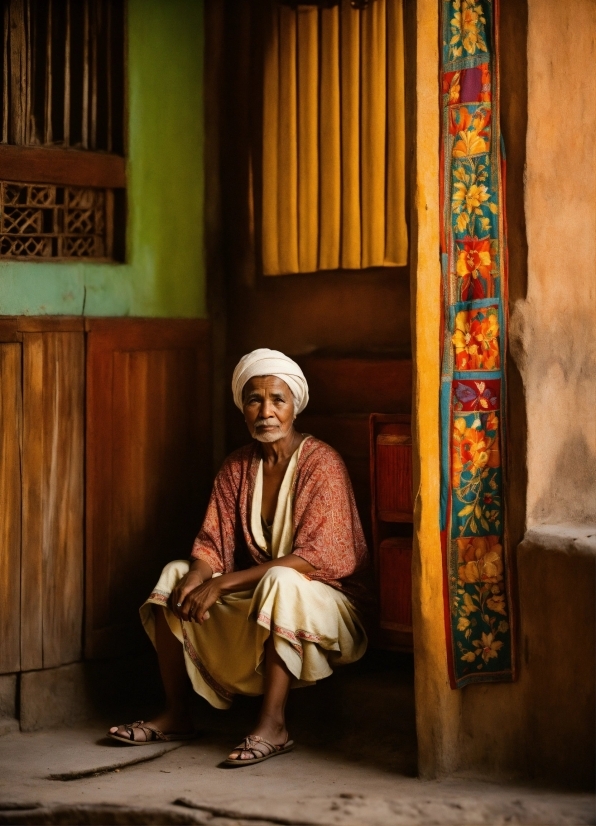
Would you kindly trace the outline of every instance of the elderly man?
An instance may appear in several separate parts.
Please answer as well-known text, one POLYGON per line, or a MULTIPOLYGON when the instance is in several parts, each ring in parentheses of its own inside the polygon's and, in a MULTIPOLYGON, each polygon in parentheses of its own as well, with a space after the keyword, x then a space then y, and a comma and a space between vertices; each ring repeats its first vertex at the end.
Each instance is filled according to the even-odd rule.
POLYGON ((340 457, 329 445, 297 431, 293 423, 308 401, 308 386, 299 365, 276 350, 259 349, 243 357, 235 369, 232 384, 235 403, 243 413, 253 442, 230 455, 217 475, 205 519, 192 550, 191 561, 174 561, 166 566, 153 592, 141 609, 142 622, 156 649, 166 696, 166 710, 151 721, 110 728, 110 736, 132 746, 158 741, 191 739, 194 735, 189 707, 192 689, 217 708, 228 708, 235 693, 265 696, 256 726, 225 762, 231 766, 246 766, 289 751, 294 747, 285 725, 285 706, 290 688, 312 684, 332 673, 332 667, 357 661, 366 649, 366 636, 357 611, 364 591, 357 575, 367 564, 367 551, 348 475, 340 457))

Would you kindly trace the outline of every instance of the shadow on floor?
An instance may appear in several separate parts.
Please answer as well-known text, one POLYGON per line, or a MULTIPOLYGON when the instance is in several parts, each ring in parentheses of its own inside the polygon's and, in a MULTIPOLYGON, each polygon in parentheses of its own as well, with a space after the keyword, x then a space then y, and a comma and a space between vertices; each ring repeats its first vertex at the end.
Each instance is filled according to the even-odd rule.
MULTIPOLYGON (((335 756, 408 777, 417 775, 413 661, 412 655, 370 650, 360 662, 339 669, 330 677, 312 687, 292 690, 287 709, 288 725, 292 738, 297 742, 331 758, 335 756)), ((118 661, 110 665, 90 664, 90 687, 98 714, 117 723, 149 718, 159 707, 162 701, 159 678, 153 652, 149 652, 134 661, 118 661)), ((220 744, 223 752, 238 743, 250 730, 258 714, 260 698, 237 696, 229 711, 215 710, 198 696, 195 703, 196 721, 206 740, 220 744)))

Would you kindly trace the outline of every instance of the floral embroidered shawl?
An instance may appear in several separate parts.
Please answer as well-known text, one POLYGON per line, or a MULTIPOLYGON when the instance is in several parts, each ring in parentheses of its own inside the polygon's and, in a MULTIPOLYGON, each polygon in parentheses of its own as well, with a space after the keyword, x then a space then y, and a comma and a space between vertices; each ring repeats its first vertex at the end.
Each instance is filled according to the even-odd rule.
MULTIPOLYGON (((343 592, 357 605, 365 601, 366 589, 359 574, 368 566, 368 553, 348 474, 342 459, 333 448, 311 436, 307 435, 298 460, 293 485, 293 525, 294 529, 293 552, 311 564, 317 570, 308 575, 310 579, 319 580, 343 592)), ((215 573, 225 573, 270 561, 270 557, 257 545, 250 528, 252 499, 261 455, 259 443, 254 442, 229 455, 216 478, 204 522, 193 546, 192 557, 206 561, 215 573)))

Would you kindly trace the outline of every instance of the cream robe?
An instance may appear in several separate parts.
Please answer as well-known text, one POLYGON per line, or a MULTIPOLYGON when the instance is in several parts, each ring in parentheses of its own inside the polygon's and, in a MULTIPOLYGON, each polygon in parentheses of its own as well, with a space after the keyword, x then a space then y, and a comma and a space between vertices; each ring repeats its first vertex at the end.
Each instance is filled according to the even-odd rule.
MULTIPOLYGON (((312 580, 290 568, 274 567, 265 574, 255 589, 222 596, 210 609, 210 618, 202 624, 180 621, 167 607, 168 598, 178 582, 189 570, 188 561, 178 560, 166 565, 152 594, 140 609, 141 620, 153 644, 155 640, 153 605, 162 606, 172 632, 183 645, 186 668, 195 691, 216 708, 229 708, 234 694, 259 695, 264 691, 264 644, 273 631, 276 650, 293 676, 292 687, 310 685, 330 675, 334 666, 354 662, 364 655, 367 642, 366 635, 355 609, 346 595, 323 582, 312 580)), ((261 515, 263 480, 263 463, 259 465, 251 511, 251 529, 255 542, 274 559, 291 553, 293 540, 293 483, 299 456, 305 440, 291 457, 278 497, 269 547, 264 536, 261 515)))

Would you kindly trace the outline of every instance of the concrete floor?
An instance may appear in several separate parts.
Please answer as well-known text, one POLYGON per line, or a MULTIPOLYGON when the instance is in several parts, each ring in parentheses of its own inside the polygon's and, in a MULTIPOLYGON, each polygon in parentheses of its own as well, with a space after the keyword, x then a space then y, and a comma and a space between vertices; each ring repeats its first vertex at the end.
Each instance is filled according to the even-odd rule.
POLYGON ((423 824, 534 824, 542 826, 596 824, 594 800, 591 795, 532 789, 509 783, 498 784, 456 779, 421 783, 416 777, 416 751, 411 660, 406 656, 369 660, 340 672, 316 687, 292 692, 289 713, 290 731, 298 746, 295 751, 252 767, 229 770, 218 764, 246 732, 259 704, 257 699, 239 698, 230 712, 218 712, 202 704, 197 708, 202 735, 197 741, 179 746, 124 747, 102 736, 109 722, 123 722, 119 717, 73 728, 29 733, 12 732, 0 738, 0 824, 67 824, 192 823, 226 826, 257 824, 376 826, 423 824))

